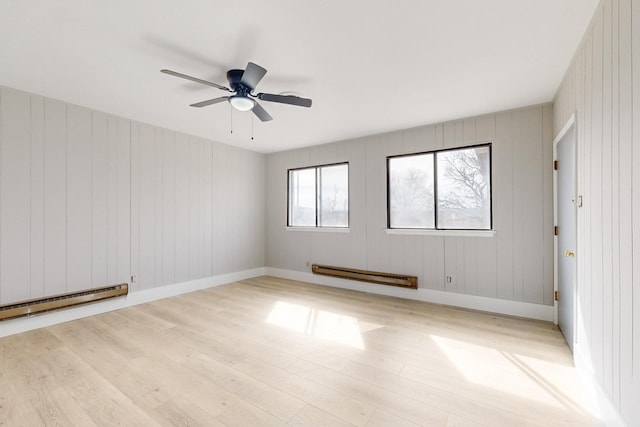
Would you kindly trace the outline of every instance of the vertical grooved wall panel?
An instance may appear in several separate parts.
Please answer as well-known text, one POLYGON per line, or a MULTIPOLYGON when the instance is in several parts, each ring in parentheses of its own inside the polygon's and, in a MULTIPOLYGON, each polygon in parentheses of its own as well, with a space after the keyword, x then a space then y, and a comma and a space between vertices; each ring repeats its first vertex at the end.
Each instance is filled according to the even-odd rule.
POLYGON ((578 210, 578 300, 577 344, 575 351, 620 413, 627 425, 640 425, 640 334, 640 273, 640 214, 640 196, 637 190, 640 186, 640 60, 640 5, 634 0, 602 0, 555 98, 555 132, 559 131, 572 114, 576 113, 577 144, 578 192, 583 198, 583 207, 578 210))
MULTIPOLYGON (((640 190, 640 69, 640 6, 636 0, 632 5, 632 20, 633 24, 631 37, 632 41, 632 61, 633 78, 632 85, 633 89, 632 96, 633 100, 632 113, 633 126, 632 130, 633 140, 633 161, 634 167, 632 179, 632 186, 634 190, 633 199, 633 265, 634 275, 633 279, 632 292, 633 305, 632 314, 633 345, 632 349, 633 357, 633 377, 629 402, 640 401, 640 190)), ((637 404, 630 409, 635 411, 635 421, 640 425, 640 410, 637 404)))
POLYGON ((163 266, 161 284, 165 285, 174 283, 175 275, 175 157, 175 133, 168 130, 163 130, 162 133, 160 149, 162 158, 162 170, 161 183, 162 203, 161 207, 162 217, 162 257, 161 262, 163 266))
MULTIPOLYGON (((512 174, 510 178, 512 182, 511 204, 507 199, 507 203, 505 215, 510 215, 512 223, 511 242, 509 249, 513 252, 512 265, 513 275, 511 281, 513 299, 517 301, 522 301, 524 297, 524 284, 526 279, 524 275, 524 251, 526 251, 527 242, 524 236, 525 228, 523 221, 524 215, 523 199, 528 193, 525 189, 523 179, 523 169, 521 166, 526 158, 523 154, 526 135, 524 131, 523 115, 523 111, 516 111, 513 113, 512 132, 513 130, 512 138, 510 142, 512 146, 511 169, 512 174), (519 250, 514 250, 514 248, 519 248, 519 250)), ((497 223, 495 227, 499 228, 501 224, 497 223)), ((504 160, 509 163, 509 158, 504 160)))
POLYGON ((117 191, 118 169, 118 127, 117 118, 112 116, 107 116, 107 176, 106 196, 107 200, 107 253, 106 257, 107 267, 107 277, 108 283, 115 283, 117 280, 117 245, 118 227, 117 220, 118 202, 117 191))
POLYGON ((492 169, 494 179, 492 191, 493 197, 493 213, 494 227, 496 231, 496 256, 500 263, 496 276, 497 298, 514 299, 514 261, 513 243, 514 227, 514 218, 512 212, 513 207, 512 203, 514 190, 512 177, 514 166, 512 160, 514 147, 513 140, 513 113, 505 112, 496 115, 496 133, 493 145, 492 158, 493 164, 499 164, 503 167, 492 169))
MULTIPOLYGON (((637 393, 633 396, 630 378, 632 377, 634 368, 633 349, 633 278, 633 236, 631 232, 633 225, 633 186, 632 182, 633 166, 633 94, 631 90, 633 84, 632 63, 632 0, 619 0, 619 84, 618 88, 619 98, 619 158, 618 173, 619 177, 620 259, 620 279, 619 283, 620 293, 619 315, 620 319, 620 344, 618 356, 620 367, 620 407, 622 414, 631 413, 635 409, 636 424, 640 424, 640 416, 637 402, 640 397, 637 393)), ((640 366, 640 362, 636 362, 635 367, 640 366)), ((636 311, 640 311, 640 307, 635 307, 636 311)))
POLYGON ((138 231, 138 285, 142 290, 158 286, 158 279, 156 267, 157 263, 155 248, 160 245, 160 237, 156 232, 156 224, 158 220, 158 211, 156 207, 156 189, 157 185, 155 172, 158 161, 157 152, 157 145, 155 139, 155 129, 149 125, 139 124, 138 128, 137 155, 135 159, 135 175, 138 182, 138 211, 136 216, 134 211, 132 228, 138 231))
POLYGON ((109 283, 107 258, 108 250, 108 190, 108 162, 107 115, 102 113, 94 112, 92 116, 91 147, 91 207, 92 213, 91 260, 92 274, 91 287, 97 287, 109 283))
POLYGON ((91 285, 92 274, 91 269, 92 228, 91 165, 92 161, 91 144, 91 111, 80 107, 68 106, 67 111, 67 207, 67 233, 66 237, 67 245, 67 276, 66 291, 74 291, 85 289, 91 285))
MULTIPOLYGON (((542 272, 545 286, 543 290, 543 304, 548 305, 553 305, 554 301, 553 291, 554 283, 548 278, 553 278, 554 274, 554 259, 553 255, 554 239, 554 219, 552 209, 542 209, 542 214, 543 218, 542 227, 543 239, 542 243, 543 253, 543 270, 542 272)), ((545 142, 553 139, 553 106, 549 104, 543 107, 543 116, 542 120, 543 124, 542 143, 543 184, 542 191, 543 195, 553 194, 553 147, 545 142)))
MULTIPOLYGON (((528 167, 520 167, 523 191, 521 200, 522 206, 522 245, 520 251, 522 259, 523 289, 522 300, 526 302, 540 304, 544 302, 543 292, 545 288, 543 274, 543 260, 545 256, 543 245, 543 240, 544 233, 552 234, 552 230, 544 230, 543 225, 545 210, 550 211, 551 202, 545 203, 543 168, 542 156, 544 151, 543 147, 548 141, 543 140, 543 107, 522 110, 522 165, 526 162, 528 167)), ((551 195, 547 194, 547 198, 551 195)))
POLYGON ((130 284, 132 293, 140 290, 140 278, 141 268, 140 258, 141 236, 140 221, 141 217, 140 206, 141 191, 140 178, 140 139, 141 123, 131 122, 131 155, 130 159, 131 165, 131 183, 130 187, 131 209, 130 216, 131 214, 131 272, 137 276, 135 281, 130 284))
POLYGON ((199 174, 198 153, 198 139, 191 137, 188 143, 188 149, 186 153, 189 157, 189 199, 189 205, 191 208, 189 211, 189 278, 194 279, 200 277, 200 270, 199 239, 200 234, 198 227, 199 210, 198 207, 198 196, 200 192, 199 182, 198 178, 199 174))
POLYGON ((591 141, 589 154, 590 162, 590 202, 588 208, 591 222, 599 232, 590 233, 591 241, 590 249, 591 261, 591 301, 592 313, 591 332, 592 358, 596 376, 601 383, 603 379, 603 306, 603 252, 602 248, 603 238, 603 220, 602 216, 603 200, 603 155, 604 151, 603 130, 603 13, 601 5, 596 14, 596 18, 593 23, 593 29, 591 67, 592 71, 591 76, 591 141))
MULTIPOLYGON (((200 234, 204 240, 201 250, 201 256, 203 268, 201 273, 204 277, 213 276, 213 253, 214 249, 213 234, 213 224, 211 220, 213 213, 213 200, 211 196, 213 183, 213 168, 212 157, 213 145, 202 139, 202 149, 200 157, 201 167, 200 171, 202 179, 201 187, 202 201, 200 216, 202 220, 200 234)), ((247 201, 246 203, 233 205, 236 211, 229 214, 236 216, 240 213, 237 210, 242 209, 242 216, 234 229, 238 233, 242 233, 245 237, 237 239, 243 246, 243 250, 239 253, 235 254, 233 259, 239 263, 231 267, 231 271, 238 271, 247 261, 246 257, 254 253, 254 248, 250 244, 252 240, 250 232, 252 224, 246 213, 256 210, 252 203, 258 204, 258 196, 259 188, 256 188, 256 180, 250 180, 250 154, 245 152, 246 157, 242 155, 235 171, 238 176, 234 177, 243 187, 242 197, 247 201)))
POLYGON ((121 118, 117 118, 117 135, 116 158, 117 166, 115 186, 116 184, 116 202, 117 210, 115 218, 117 234, 116 239, 116 277, 115 281, 118 283, 129 281, 131 270, 130 252, 131 242, 131 211, 130 194, 131 178, 130 174, 131 168, 130 160, 131 152, 131 121, 121 118))
POLYGON ((612 244, 612 275, 611 282, 612 298, 610 312, 612 343, 610 354, 611 362, 611 377, 612 383, 611 398, 616 407, 620 408, 620 366, 618 357, 620 346, 620 287, 615 285, 620 282, 620 236, 621 232, 620 225, 620 182, 618 170, 620 161, 619 118, 619 60, 619 7, 618 0, 612 1, 611 24, 611 85, 609 89, 611 93, 611 131, 612 157, 610 166, 611 170, 611 196, 612 244))
POLYGON ((1 98, 3 115, 0 154, 0 227, 2 231, 0 245, 0 283, 12 283, 11 287, 3 288, 0 297, 1 303, 30 298, 30 259, 31 255, 30 244, 30 191, 31 113, 30 97, 26 94, 8 89, 1 98))
POLYGON ((189 196, 189 137, 181 134, 177 134, 175 142, 175 249, 175 278, 176 282, 184 282, 189 280, 189 215, 190 211, 189 196))
POLYGON ((552 105, 546 104, 516 110, 301 149, 269 154, 266 161, 267 233, 267 266, 300 271, 309 271, 305 261, 378 271, 417 275, 422 288, 549 305, 553 304, 553 218, 551 185, 552 131, 552 105), (437 149, 492 142, 493 201, 495 237, 475 237, 387 234, 386 156, 437 150, 437 149), (325 233, 286 230, 287 184, 287 169, 334 163, 349 161, 350 209, 350 233, 325 233), (445 276, 451 276, 451 283, 445 283, 445 276))
MULTIPOLYGON (((497 239, 476 238, 477 250, 476 254, 477 260, 477 295, 494 298, 497 298, 497 239)), ((475 120, 475 140, 479 142, 490 142, 495 140, 496 134, 496 115, 487 115, 479 118, 475 120)), ((493 183, 495 183, 495 172, 491 178, 493 183)))
POLYGON ((44 170, 45 128, 44 120, 45 116, 44 103, 44 98, 37 96, 31 96, 31 125, 30 192, 30 223, 31 227, 30 232, 30 280, 31 284, 30 297, 35 298, 43 296, 45 292, 44 259, 44 225, 45 221, 44 200, 44 170))
MULTIPOLYGON (((612 283, 612 238, 613 234, 612 213, 612 195, 613 189, 611 184, 612 178, 612 143, 611 139, 612 115, 612 103, 611 68, 612 60, 611 41, 612 3, 605 3, 603 11, 602 32, 602 126, 602 201, 600 206, 603 230, 602 239, 602 279, 603 283, 612 283)), ((612 325, 613 321, 612 302, 613 286, 603 286, 602 305, 603 309, 602 320, 602 350, 603 378, 602 383, 608 395, 613 393, 612 377, 613 367, 612 352, 613 348, 612 344, 613 336, 612 325)))
POLYGON ((224 145, 7 88, 0 87, 0 304, 129 281, 133 274, 130 292, 228 273, 262 267, 265 259, 264 236, 264 219, 264 155, 224 145))
MULTIPOLYGON (((67 225, 67 190, 66 186, 67 156, 67 150, 66 105, 62 102, 45 99, 45 149, 44 172, 45 181, 44 190, 44 259, 45 295, 52 295, 66 292, 66 259, 67 249, 66 245, 67 225)), ((0 282, 0 286, 4 288, 11 285, 0 282)))

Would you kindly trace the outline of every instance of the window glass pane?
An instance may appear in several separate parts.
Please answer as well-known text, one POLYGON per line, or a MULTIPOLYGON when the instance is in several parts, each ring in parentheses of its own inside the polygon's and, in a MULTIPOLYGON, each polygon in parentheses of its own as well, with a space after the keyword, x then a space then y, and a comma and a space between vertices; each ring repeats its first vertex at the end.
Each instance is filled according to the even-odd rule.
POLYGON ((438 228, 449 229, 490 229, 491 225, 490 176, 490 150, 487 146, 466 149, 446 151, 437 153, 438 217, 438 228))
POLYGON ((316 168, 293 170, 289 172, 289 226, 315 226, 316 218, 315 208, 316 188, 315 180, 316 168))
POLYGON ((389 219, 391 228, 434 228, 434 187, 433 154, 423 154, 421 155, 390 158, 388 162, 389 184, 389 219))
POLYGON ((320 181, 318 199, 318 225, 328 227, 348 227, 348 165, 344 164, 342 165, 328 166, 319 168, 319 179, 320 181))

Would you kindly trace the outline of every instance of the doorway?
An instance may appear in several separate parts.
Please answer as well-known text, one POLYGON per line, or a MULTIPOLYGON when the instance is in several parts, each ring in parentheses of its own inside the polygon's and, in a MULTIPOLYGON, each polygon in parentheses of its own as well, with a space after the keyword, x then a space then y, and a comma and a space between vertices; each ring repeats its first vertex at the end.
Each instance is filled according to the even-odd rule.
POLYGON ((556 250, 555 254, 556 268, 556 283, 557 319, 558 325, 572 353, 575 340, 576 263, 576 233, 578 198, 576 188, 576 152, 575 129, 574 122, 570 121, 564 131, 560 133, 554 147, 556 155, 555 172, 555 201, 557 230, 556 231, 556 250))

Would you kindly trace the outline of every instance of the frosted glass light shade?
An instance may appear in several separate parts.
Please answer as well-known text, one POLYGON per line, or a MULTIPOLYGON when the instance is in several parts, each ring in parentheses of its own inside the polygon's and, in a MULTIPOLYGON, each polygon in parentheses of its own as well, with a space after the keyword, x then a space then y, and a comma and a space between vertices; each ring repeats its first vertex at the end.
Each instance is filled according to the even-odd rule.
POLYGON ((229 101, 234 108, 241 111, 246 111, 250 110, 254 107, 255 103, 252 99, 244 96, 236 96, 229 97, 229 101))

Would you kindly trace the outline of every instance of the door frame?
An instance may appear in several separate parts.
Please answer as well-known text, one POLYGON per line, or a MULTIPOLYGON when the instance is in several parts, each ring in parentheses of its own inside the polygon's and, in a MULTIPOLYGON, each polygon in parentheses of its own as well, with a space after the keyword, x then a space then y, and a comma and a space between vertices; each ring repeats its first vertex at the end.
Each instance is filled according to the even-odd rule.
MULTIPOLYGON (((578 199, 578 171, 579 167, 578 160, 578 140, 576 116, 576 112, 574 112, 553 140, 553 160, 557 162, 557 147, 569 131, 573 129, 574 135, 574 157, 575 163, 574 178, 575 194, 578 199)), ((579 250, 576 251, 574 266, 573 281, 574 304, 573 313, 573 344, 577 344, 577 336, 576 332, 578 291, 578 264, 579 250)), ((555 294, 558 290, 558 236, 554 234, 554 251, 553 255, 554 275, 554 324, 558 325, 559 321, 558 316, 558 301, 555 300, 555 294)), ((553 197, 554 225, 558 225, 558 204, 557 200, 558 194, 557 172, 554 167, 553 174, 553 197)), ((579 228, 578 204, 576 204, 575 215, 575 226, 576 230, 575 237, 575 246, 577 250, 579 236, 577 232, 579 228)))

